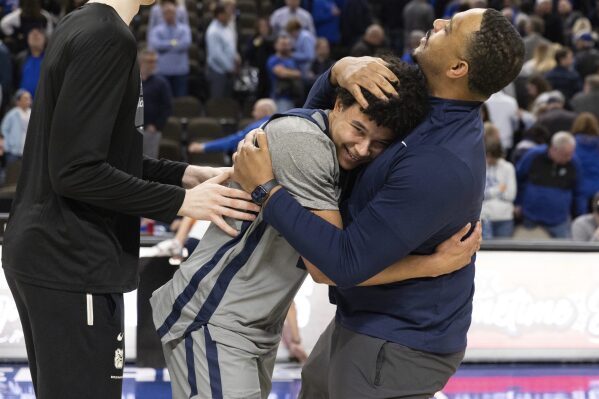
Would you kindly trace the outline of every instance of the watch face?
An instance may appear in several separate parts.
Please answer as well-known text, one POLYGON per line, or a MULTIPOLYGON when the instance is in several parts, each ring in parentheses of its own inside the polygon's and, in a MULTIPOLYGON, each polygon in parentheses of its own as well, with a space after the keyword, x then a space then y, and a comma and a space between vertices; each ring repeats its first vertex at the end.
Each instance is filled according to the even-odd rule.
POLYGON ((267 196, 268 193, 264 189, 262 186, 258 186, 251 194, 252 199, 255 203, 260 204, 264 201, 267 196))

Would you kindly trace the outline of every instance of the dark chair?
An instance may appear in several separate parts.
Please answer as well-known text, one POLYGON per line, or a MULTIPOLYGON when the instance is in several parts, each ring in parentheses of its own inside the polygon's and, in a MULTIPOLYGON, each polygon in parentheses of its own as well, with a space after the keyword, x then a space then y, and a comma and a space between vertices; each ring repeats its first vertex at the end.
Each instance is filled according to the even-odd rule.
POLYGON ((247 12, 249 13, 244 13, 239 15, 237 19, 237 25, 238 29, 245 29, 243 28, 255 29, 255 25, 257 20, 257 17, 255 13, 253 13, 247 12))
POLYGON ((191 118, 198 117, 202 115, 202 107, 201 103, 197 98, 189 96, 179 97, 173 99, 173 112, 172 116, 180 118, 191 118))
POLYGON ((244 118, 240 120, 238 124, 238 128, 239 130, 243 129, 255 121, 253 118, 244 118))
POLYGON ((189 153, 188 156, 188 160, 189 164, 207 166, 220 167, 230 165, 227 161, 224 153, 215 153, 197 154, 193 154, 189 153))
POLYGON ((180 143, 182 138, 182 128, 180 119, 176 117, 170 117, 162 130, 162 138, 165 139, 180 143))
POLYGON ((250 14, 257 14, 258 11, 257 6, 255 1, 251 0, 239 0, 236 5, 241 14, 249 13, 250 14))
POLYGON ((148 31, 148 27, 147 24, 143 24, 145 25, 140 25, 136 32, 135 31, 135 36, 138 42, 146 40, 148 31))
POLYGON ((16 187, 19 177, 21 173, 22 165, 22 160, 17 160, 9 165, 6 169, 6 176, 4 186, 9 187, 14 186, 16 187))
POLYGON ((174 161, 181 161, 182 157, 181 148, 180 142, 163 138, 160 143, 159 149, 159 153, 158 157, 174 161))
POLYGON ((213 118, 205 117, 197 117, 189 120, 187 129, 189 142, 197 141, 199 142, 211 140, 223 137, 222 128, 218 120, 213 118))
POLYGON ((229 98, 212 98, 207 101, 206 106, 206 116, 221 119, 227 119, 237 121, 239 118, 240 112, 240 108, 239 104, 235 99, 229 98))

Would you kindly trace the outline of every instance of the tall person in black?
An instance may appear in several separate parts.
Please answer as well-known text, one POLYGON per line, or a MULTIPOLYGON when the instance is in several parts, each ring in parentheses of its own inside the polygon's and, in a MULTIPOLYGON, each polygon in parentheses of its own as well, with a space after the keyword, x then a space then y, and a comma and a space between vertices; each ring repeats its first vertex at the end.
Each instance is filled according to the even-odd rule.
POLYGON ((234 236, 236 232, 223 219, 223 215, 252 221, 258 208, 248 200, 250 195, 219 185, 229 178, 229 172, 142 157, 143 96, 134 38, 127 26, 141 5, 151 4, 153 0, 94 0, 64 17, 49 42, 28 130, 21 177, 6 231, 2 257, 3 267, 20 315, 34 387, 38 398, 121 398, 124 350, 122 293, 135 289, 138 283, 137 262, 139 251, 139 216, 169 222, 177 215, 212 221, 234 236))

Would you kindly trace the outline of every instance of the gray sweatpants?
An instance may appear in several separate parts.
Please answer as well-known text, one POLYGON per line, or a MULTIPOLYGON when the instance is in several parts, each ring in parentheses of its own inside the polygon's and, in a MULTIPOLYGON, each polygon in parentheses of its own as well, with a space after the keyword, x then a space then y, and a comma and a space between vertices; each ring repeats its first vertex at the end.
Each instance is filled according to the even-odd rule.
POLYGON ((464 352, 446 355, 417 351, 395 343, 353 332, 341 326, 334 319, 322 334, 302 370, 302 387, 299 399, 379 399, 386 398, 419 399, 429 398, 444 387, 448 380, 455 372, 463 358, 464 352))
POLYGON ((213 341, 209 331, 210 327, 205 326, 199 330, 194 331, 185 337, 162 345, 171 381, 173 399, 191 398, 196 399, 211 399, 215 398, 234 399, 266 399, 270 392, 272 384, 271 380, 276 356, 277 348, 260 357, 237 348, 226 346, 213 341))

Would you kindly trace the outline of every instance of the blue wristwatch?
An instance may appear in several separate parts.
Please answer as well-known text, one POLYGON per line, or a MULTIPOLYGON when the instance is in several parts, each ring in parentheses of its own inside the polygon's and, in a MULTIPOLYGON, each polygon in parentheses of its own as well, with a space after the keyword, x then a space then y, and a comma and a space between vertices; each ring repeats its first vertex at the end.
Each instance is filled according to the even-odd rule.
POLYGON ((265 183, 256 187, 251 194, 252 201, 259 205, 264 203, 268 197, 271 190, 279 184, 275 178, 265 183))

